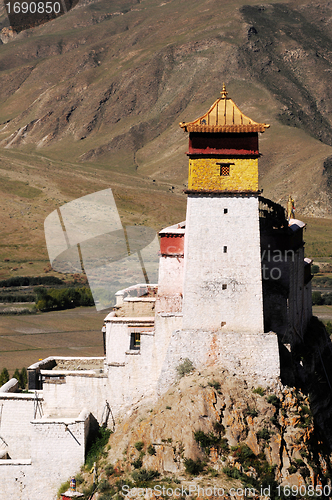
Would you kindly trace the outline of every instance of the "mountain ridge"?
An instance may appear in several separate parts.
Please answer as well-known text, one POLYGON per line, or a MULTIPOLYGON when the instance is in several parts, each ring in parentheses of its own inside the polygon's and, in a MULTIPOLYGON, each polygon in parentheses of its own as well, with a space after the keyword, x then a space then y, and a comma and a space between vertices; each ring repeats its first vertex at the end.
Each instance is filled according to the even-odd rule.
MULTIPOLYGON (((133 196, 127 208, 125 201, 120 208, 126 222, 151 223, 156 229, 185 218, 185 197, 182 192, 187 180, 186 135, 178 126, 179 122, 194 119, 208 109, 226 83, 229 94, 244 113, 256 121, 271 123, 271 128, 261 136, 260 186, 265 196, 285 205, 290 192, 295 199, 298 217, 331 217, 332 97, 328 77, 332 68, 332 40, 328 29, 332 14, 331 2, 319 6, 310 1, 291 0, 283 4, 271 0, 262 5, 257 1, 227 0, 220 9, 217 0, 193 1, 190 7, 183 1, 128 0, 107 2, 100 0, 80 3, 67 14, 51 22, 10 37, 4 7, 0 13, 2 30, 0 52, 0 81, 2 90, 0 101, 0 174, 16 182, 28 182, 30 186, 41 191, 35 213, 38 236, 33 245, 45 248, 42 231, 42 221, 55 207, 85 194, 114 185, 124 200, 127 186, 120 181, 131 176, 137 191, 138 205, 144 200, 148 218, 140 218, 141 211, 133 196), (164 192, 167 221, 157 207, 160 189, 164 192)), ((2 220, 9 229, 12 221, 8 220, 8 203, 13 199, 24 204, 24 200, 8 192, 2 202, 2 220)), ((15 244, 20 244, 22 226, 12 237, 15 244)), ((29 220, 25 219, 26 227, 31 228, 29 220)))

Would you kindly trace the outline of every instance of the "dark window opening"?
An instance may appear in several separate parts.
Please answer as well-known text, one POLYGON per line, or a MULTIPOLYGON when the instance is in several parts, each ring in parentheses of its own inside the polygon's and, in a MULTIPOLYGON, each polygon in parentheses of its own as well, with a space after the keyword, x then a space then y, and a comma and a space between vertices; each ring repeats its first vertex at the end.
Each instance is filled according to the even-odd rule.
POLYGON ((224 208, 224 214, 227 214, 228 213, 228 209, 226 208, 224 208))
POLYGON ((230 174, 230 166, 228 165, 222 165, 220 169, 220 175, 223 176, 229 176, 230 174))
POLYGON ((222 284, 222 289, 225 290, 227 289, 227 284, 222 284))
POLYGON ((131 333, 130 344, 130 350, 140 350, 140 343, 141 341, 139 332, 133 332, 131 333))
POLYGON ((230 165, 234 165, 234 163, 218 163, 216 164, 220 166, 220 176, 229 176, 230 174, 230 165))
POLYGON ((227 253, 227 246, 224 246, 223 249, 223 253, 227 253))

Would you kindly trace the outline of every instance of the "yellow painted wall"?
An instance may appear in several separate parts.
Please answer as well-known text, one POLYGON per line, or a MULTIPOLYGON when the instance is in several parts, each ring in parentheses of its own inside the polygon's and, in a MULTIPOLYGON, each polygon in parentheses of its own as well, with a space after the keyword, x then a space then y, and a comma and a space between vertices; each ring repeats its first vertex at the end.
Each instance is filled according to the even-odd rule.
POLYGON ((189 160, 189 167, 188 190, 198 190, 196 191, 207 190, 243 191, 258 191, 258 159, 231 159, 199 158, 189 160), (220 176, 220 166, 216 163, 234 163, 234 165, 230 165, 230 176, 220 176))

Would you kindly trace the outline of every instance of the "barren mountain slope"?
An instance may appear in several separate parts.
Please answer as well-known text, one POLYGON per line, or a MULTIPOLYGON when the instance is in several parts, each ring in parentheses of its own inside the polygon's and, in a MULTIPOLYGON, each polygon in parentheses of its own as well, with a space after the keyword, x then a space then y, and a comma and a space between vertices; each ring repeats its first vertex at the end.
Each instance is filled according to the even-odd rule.
POLYGON ((6 25, 8 21, 2 11, 2 44, 0 48, 0 177, 1 201, 0 220, 5 226, 6 243, 0 250, 3 257, 13 253, 15 260, 24 254, 46 259, 42 223, 47 214, 66 201, 108 187, 114 188, 119 209, 125 223, 144 223, 156 229, 185 217, 185 197, 182 192, 187 177, 186 136, 177 125, 179 121, 193 119, 206 110, 219 95, 223 81, 227 84, 229 94, 244 112, 255 120, 271 123, 271 127, 261 138, 261 184, 265 195, 284 204, 290 191, 295 197, 299 214, 332 217, 331 190, 331 112, 332 104, 329 77, 332 70, 332 40, 329 29, 332 16, 332 2, 318 4, 293 0, 285 3, 235 0, 218 1, 150 0, 101 1, 80 3, 66 15, 42 26, 12 36, 6 25))

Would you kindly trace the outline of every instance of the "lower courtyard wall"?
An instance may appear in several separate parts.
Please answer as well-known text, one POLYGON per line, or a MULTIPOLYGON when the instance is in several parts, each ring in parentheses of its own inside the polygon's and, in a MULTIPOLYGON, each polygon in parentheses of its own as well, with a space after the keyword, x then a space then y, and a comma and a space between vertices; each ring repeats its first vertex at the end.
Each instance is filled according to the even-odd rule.
POLYGON ((60 484, 68 480, 69 476, 77 473, 84 462, 87 439, 90 425, 90 414, 84 410, 76 419, 36 419, 31 422, 31 459, 0 459, 0 474, 1 498, 20 500, 55 500, 60 484))

